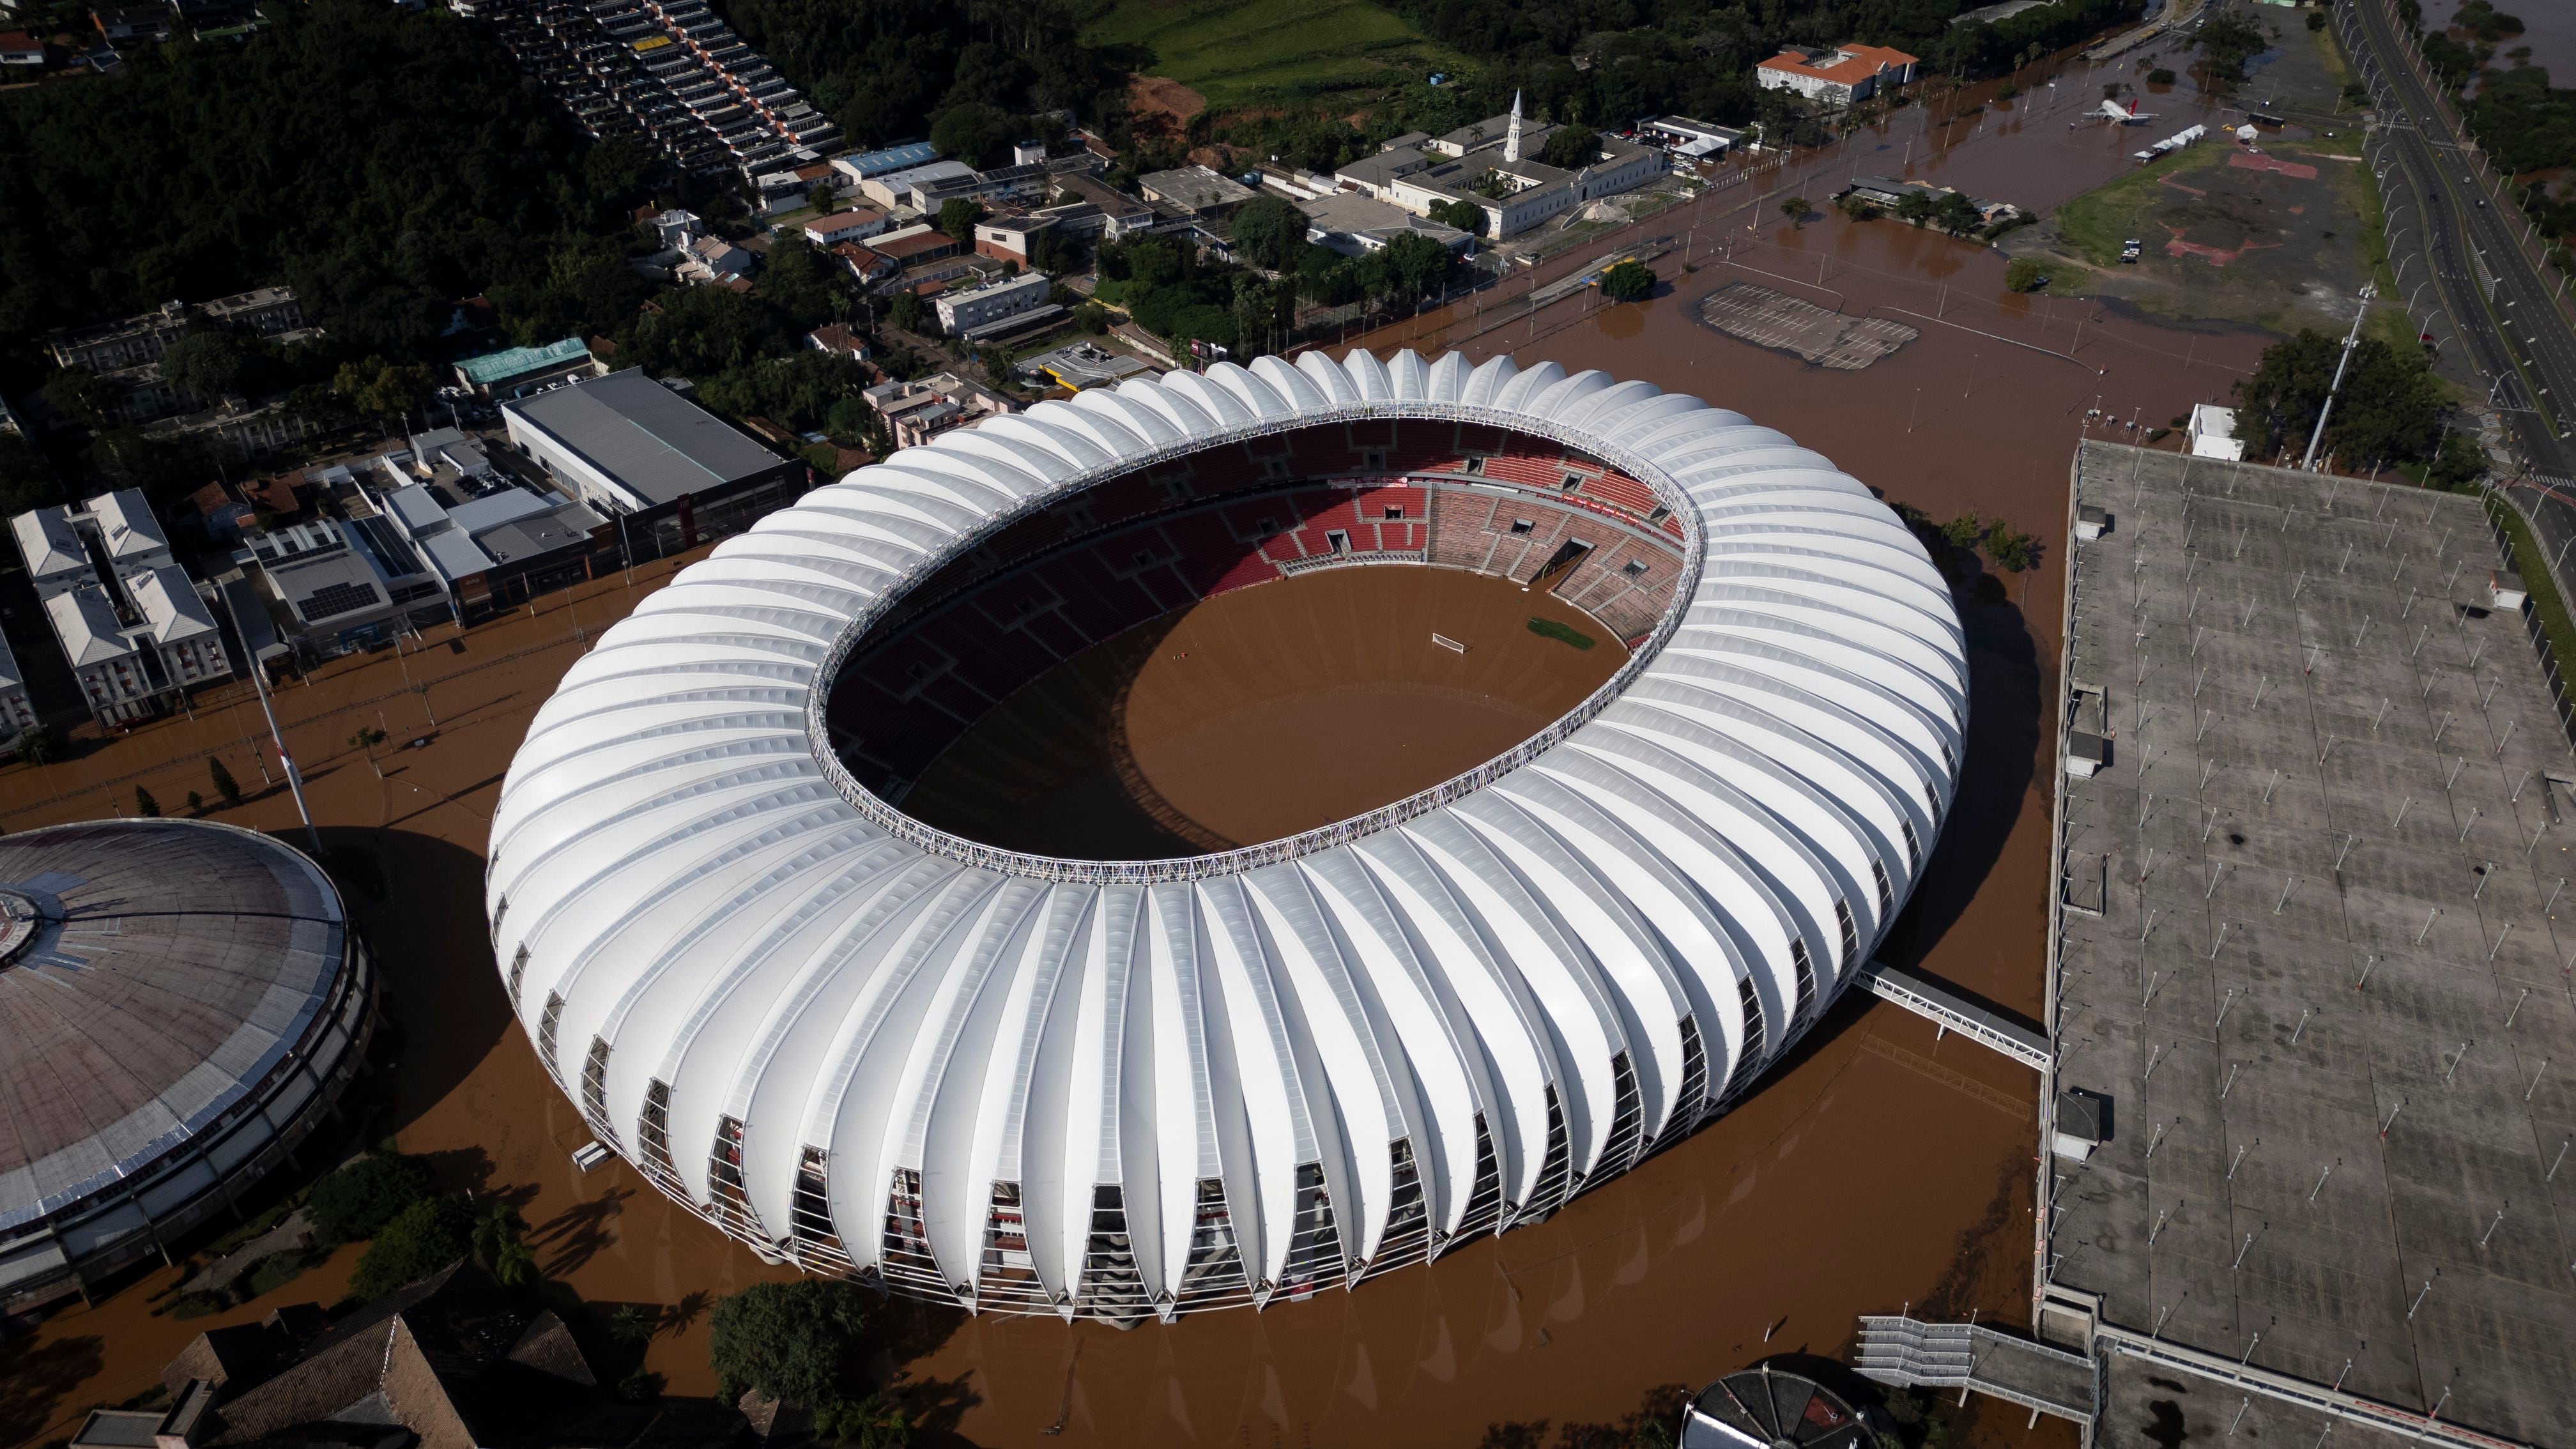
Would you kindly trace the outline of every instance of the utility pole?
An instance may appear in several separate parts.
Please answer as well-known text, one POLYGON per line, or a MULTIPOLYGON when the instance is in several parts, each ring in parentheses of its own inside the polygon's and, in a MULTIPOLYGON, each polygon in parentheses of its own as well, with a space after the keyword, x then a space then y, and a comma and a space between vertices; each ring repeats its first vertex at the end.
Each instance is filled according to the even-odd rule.
POLYGON ((265 687, 263 662, 258 657, 240 623, 228 593, 219 587, 215 595, 222 600, 233 624, 235 637, 240 640, 248 671, 251 675, 271 737, 290 787, 291 794, 315 855, 319 857, 322 846, 306 805, 299 772, 287 751, 265 687))
POLYGON ((2359 338, 2359 334, 2367 315, 2368 304, 2375 294, 2375 282, 2363 287, 2352 327, 2344 343, 2336 372, 2300 466, 2302 471, 2315 471, 2315 460, 2325 427, 2359 338))

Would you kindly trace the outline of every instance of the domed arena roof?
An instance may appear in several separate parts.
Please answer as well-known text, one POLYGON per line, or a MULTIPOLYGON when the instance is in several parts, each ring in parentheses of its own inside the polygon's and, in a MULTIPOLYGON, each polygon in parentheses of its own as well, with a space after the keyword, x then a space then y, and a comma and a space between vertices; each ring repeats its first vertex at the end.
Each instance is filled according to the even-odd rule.
MULTIPOLYGON (((0 837, 0 1168, 0 1247, 48 1222, 74 1261, 151 1222, 169 1223, 239 1165, 269 1158, 346 1054, 365 1004, 346 977, 350 934, 336 889, 307 857, 264 835, 214 823, 163 819, 67 824, 0 837), (93 1210, 106 1199, 132 1200, 152 1194, 130 1217, 102 1226, 93 1210)), ((1 1253, 0 1302, 22 1289, 23 1257, 1 1253)))
MULTIPOLYGON (((990 1310, 1133 1320, 1342 1285, 1541 1216, 1714 1116, 1794 1041, 1863 965, 1912 887, 1951 799, 1968 708, 1965 645, 1944 579, 1896 515, 1823 457, 1729 410, 1595 372, 1353 352, 1128 382, 947 434, 808 494, 656 592, 573 667, 531 725, 495 813, 486 905, 513 1009, 594 1129, 661 1187, 767 1254, 990 1310), (1563 717, 1484 765, 1348 821, 1219 853, 1143 862, 1017 854, 933 829, 861 785, 832 748, 823 702, 860 639, 915 586, 1038 511, 1123 476, 1323 424, 1483 428, 1598 461, 1648 489, 1685 567, 1672 602, 1613 677, 1563 717)), ((1460 485, 1503 486, 1463 463, 1460 485)))

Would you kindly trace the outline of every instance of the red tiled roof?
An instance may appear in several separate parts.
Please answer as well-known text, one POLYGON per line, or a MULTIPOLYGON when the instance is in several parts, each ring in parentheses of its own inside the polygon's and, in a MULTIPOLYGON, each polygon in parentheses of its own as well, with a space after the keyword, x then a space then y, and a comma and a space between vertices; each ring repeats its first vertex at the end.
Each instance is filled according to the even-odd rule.
POLYGON ((1831 65, 1813 66, 1799 52, 1787 51, 1761 63, 1758 69, 1778 71, 1826 80, 1851 86, 1886 69, 1898 69, 1919 63, 1917 57, 1888 48, 1862 45, 1850 45, 1838 48, 1845 58, 1831 65))

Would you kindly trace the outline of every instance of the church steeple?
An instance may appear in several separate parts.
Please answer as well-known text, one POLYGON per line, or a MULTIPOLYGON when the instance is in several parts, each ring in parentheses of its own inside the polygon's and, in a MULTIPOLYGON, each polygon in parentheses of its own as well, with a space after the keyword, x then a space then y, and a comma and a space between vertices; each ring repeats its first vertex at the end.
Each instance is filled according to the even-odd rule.
POLYGON ((1521 91, 1516 90, 1509 120, 1504 157, 1507 162, 1518 162, 1521 158, 1523 111, 1521 91))

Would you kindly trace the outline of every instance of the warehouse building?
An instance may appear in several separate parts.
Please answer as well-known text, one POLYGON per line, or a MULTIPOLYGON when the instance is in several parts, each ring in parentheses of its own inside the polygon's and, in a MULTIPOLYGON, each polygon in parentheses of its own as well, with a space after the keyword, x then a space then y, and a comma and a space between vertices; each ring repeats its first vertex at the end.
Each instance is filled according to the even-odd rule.
POLYGON ((636 369, 628 369, 506 403, 502 410, 511 442, 546 470, 561 491, 617 525, 618 541, 635 557, 655 557, 743 529, 762 515, 794 500, 812 481, 804 463, 779 457, 669 386, 636 369))

